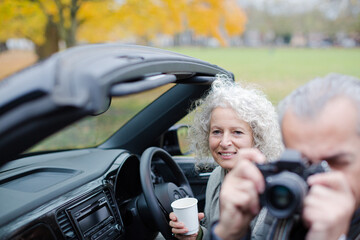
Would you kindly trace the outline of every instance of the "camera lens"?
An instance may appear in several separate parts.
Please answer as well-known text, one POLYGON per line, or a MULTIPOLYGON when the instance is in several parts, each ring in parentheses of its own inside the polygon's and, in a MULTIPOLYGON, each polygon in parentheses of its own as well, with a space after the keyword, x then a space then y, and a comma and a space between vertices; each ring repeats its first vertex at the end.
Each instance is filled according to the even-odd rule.
POLYGON ((301 209, 303 200, 307 193, 308 187, 304 179, 297 174, 292 172, 285 171, 278 174, 266 177, 266 188, 263 201, 266 206, 268 210, 274 217, 282 219, 283 218, 287 218, 294 214, 297 211, 301 209))
POLYGON ((285 209, 289 207, 294 200, 294 196, 293 194, 287 187, 279 185, 275 185, 277 186, 273 186, 271 189, 267 190, 269 191, 269 200, 271 205, 278 209, 285 209))

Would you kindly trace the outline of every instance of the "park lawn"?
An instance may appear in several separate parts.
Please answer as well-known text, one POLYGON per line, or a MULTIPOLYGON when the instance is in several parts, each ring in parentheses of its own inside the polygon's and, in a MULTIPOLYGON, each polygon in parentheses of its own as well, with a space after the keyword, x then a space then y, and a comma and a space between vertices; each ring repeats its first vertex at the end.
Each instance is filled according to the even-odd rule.
POLYGON ((275 104, 298 86, 316 77, 321 77, 331 73, 336 73, 347 74, 360 77, 360 48, 348 48, 350 49, 336 48, 310 49, 311 48, 172 48, 167 50, 169 50, 198 58, 213 63, 234 73, 236 81, 258 84, 260 88, 267 94, 271 101, 275 104))
MULTIPOLYGON (((302 49, 282 48, 278 49, 254 48, 201 48, 190 47, 186 48, 172 48, 168 50, 188 55, 220 66, 234 73, 236 81, 248 84, 254 84, 268 95, 269 99, 276 105, 284 97, 297 87, 311 79, 334 72, 360 77, 360 48, 352 49, 340 49, 336 48, 322 49, 302 49)), ((113 133, 117 129, 121 126, 131 117, 159 94, 158 90, 152 90, 138 95, 137 94, 124 98, 119 98, 113 101, 114 108, 105 115, 101 115, 97 117, 89 117, 68 128, 67 130, 55 135, 48 140, 30 150, 33 151, 79 147, 84 147, 95 146, 101 143, 113 133)), ((183 119, 179 123, 189 123, 191 120, 191 116, 183 119)))
MULTIPOLYGON (((177 48, 169 48, 169 50, 198 58, 220 66, 234 73, 236 81, 255 84, 267 94, 269 98, 275 105, 284 97, 294 89, 300 85, 315 77, 320 77, 333 72, 352 75, 360 78, 360 48, 324 48, 320 49, 302 48, 219 48, 179 47, 177 48)), ((10 51, 0 54, 0 79, 20 69, 36 62, 36 54, 26 51, 10 51)))

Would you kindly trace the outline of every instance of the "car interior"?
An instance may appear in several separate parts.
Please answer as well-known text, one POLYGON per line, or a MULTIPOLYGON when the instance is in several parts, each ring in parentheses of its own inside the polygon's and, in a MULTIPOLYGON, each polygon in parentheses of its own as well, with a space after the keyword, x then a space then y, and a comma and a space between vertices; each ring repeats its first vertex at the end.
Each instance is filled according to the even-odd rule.
POLYGON ((197 164, 186 143, 186 136, 192 103, 206 93, 217 74, 226 74, 233 78, 233 74, 220 67, 198 59, 161 49, 141 46, 108 43, 79 46, 57 53, 45 60, 16 73, 0 82, 0 239, 34 240, 39 239, 89 240, 112 239, 156 239, 160 234, 166 239, 173 239, 168 223, 172 201, 185 197, 197 197, 199 212, 204 210, 206 183, 215 165, 210 160, 208 164, 197 164))

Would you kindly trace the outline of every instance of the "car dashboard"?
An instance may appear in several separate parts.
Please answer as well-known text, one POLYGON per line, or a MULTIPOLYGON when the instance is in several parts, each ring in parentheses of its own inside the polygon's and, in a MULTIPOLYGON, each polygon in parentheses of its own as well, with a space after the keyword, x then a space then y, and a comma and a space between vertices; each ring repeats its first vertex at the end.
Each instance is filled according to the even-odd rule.
POLYGON ((0 239, 123 239, 127 239, 130 233, 125 231, 125 225, 132 225, 133 218, 131 214, 136 214, 129 205, 134 204, 134 198, 141 193, 139 166, 139 157, 123 150, 84 149, 75 151, 51 153, 43 155, 26 157, 7 164, 1 168, 0 191, 0 239))

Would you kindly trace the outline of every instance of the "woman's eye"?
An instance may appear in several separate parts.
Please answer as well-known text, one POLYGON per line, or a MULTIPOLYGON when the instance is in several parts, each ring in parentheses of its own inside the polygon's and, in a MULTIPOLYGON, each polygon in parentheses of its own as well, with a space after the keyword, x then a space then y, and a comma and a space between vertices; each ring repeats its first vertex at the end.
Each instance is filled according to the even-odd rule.
POLYGON ((214 130, 213 129, 212 134, 217 135, 221 133, 220 130, 214 130))
POLYGON ((243 134, 243 132, 241 131, 234 131, 234 134, 239 135, 243 134))

